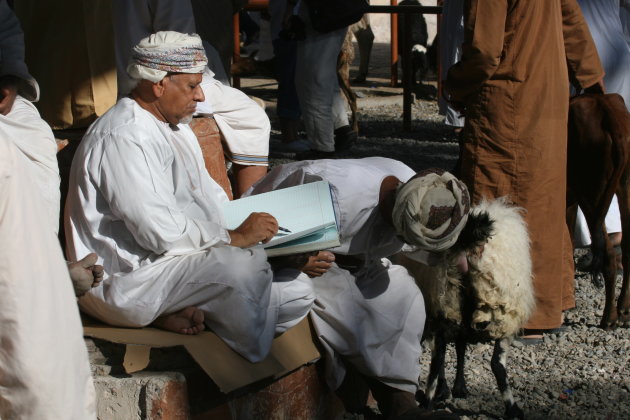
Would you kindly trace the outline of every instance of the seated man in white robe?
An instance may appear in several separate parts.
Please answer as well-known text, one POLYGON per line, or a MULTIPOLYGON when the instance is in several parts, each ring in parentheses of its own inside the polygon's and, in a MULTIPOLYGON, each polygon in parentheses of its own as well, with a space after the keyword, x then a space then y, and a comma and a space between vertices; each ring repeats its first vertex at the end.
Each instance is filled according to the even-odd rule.
MULTIPOLYGON (((232 165, 234 198, 239 198, 252 184, 267 174, 270 131, 271 127, 269 119, 263 108, 238 89, 232 88, 218 52, 208 43, 204 41, 204 49, 210 65, 205 69, 201 86, 206 98, 199 104, 196 115, 211 115, 217 124, 225 141, 226 156, 232 165)), ((157 31, 175 31, 183 33, 196 33, 196 27, 191 0, 165 1, 141 0, 114 0, 112 4, 119 98, 130 93, 133 82, 126 71, 133 47, 142 39, 157 31)))
MULTIPOLYGON (((439 170, 416 173, 403 163, 388 158, 374 157, 354 160, 321 160, 294 162, 276 167, 246 194, 251 195, 322 180, 329 181, 342 245, 311 257, 303 270, 316 278, 313 283, 316 298, 310 315, 326 354, 328 384, 342 395, 356 394, 361 382, 365 380, 386 418, 422 419, 427 418, 458 418, 443 412, 428 413, 417 408, 414 397, 419 385, 421 347, 420 343, 425 321, 425 311, 423 298, 413 279, 403 267, 391 263, 387 257, 402 251, 413 252, 408 255, 430 264, 432 256, 453 246, 467 220, 470 203, 467 188, 451 174, 439 170)), ((467 270, 465 257, 459 259, 462 271, 467 270)), ((359 410, 363 401, 359 399, 357 407, 346 406, 348 410, 359 410)))
POLYGON ((89 128, 75 154, 72 166, 65 215, 68 256, 75 259, 93 251, 99 255, 106 274, 101 286, 94 288, 79 300, 80 307, 89 314, 112 325, 135 327, 153 325, 176 332, 194 334, 208 326, 232 348, 251 361, 259 361, 267 355, 274 337, 297 323, 307 315, 314 298, 310 277, 294 269, 272 271, 263 249, 244 249, 273 237, 278 229, 277 221, 269 214, 253 213, 235 230, 228 231, 224 226, 222 203, 228 200, 224 191, 207 173, 197 139, 187 124, 204 96, 200 85, 206 60, 200 37, 167 31, 154 34, 142 40, 135 48, 128 72, 137 83, 130 96, 122 98, 89 128))

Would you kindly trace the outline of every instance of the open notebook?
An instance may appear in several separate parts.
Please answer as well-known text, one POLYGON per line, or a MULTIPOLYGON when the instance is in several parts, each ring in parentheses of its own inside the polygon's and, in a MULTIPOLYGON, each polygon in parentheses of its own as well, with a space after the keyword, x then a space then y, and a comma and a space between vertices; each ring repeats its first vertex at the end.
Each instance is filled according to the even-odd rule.
POLYGON ((227 202, 223 205, 227 229, 233 229, 237 227, 253 212, 265 212, 274 216, 281 227, 288 229, 290 233, 280 231, 269 243, 257 245, 264 248, 269 256, 279 256, 320 250, 339 246, 340 244, 329 185, 326 181, 310 183, 268 192, 227 202))

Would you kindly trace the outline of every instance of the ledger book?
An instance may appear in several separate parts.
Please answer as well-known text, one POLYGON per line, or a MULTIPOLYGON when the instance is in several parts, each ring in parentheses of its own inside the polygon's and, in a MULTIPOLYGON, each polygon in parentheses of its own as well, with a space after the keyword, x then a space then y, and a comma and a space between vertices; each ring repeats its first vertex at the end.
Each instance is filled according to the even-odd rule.
POLYGON ((223 209, 227 228, 231 230, 236 229, 252 212, 266 212, 275 217, 279 226, 291 232, 280 231, 268 243, 256 245, 265 249, 268 256, 280 256, 321 250, 335 247, 340 245, 338 232, 329 183, 325 181, 315 182, 286 188, 226 202, 223 209))

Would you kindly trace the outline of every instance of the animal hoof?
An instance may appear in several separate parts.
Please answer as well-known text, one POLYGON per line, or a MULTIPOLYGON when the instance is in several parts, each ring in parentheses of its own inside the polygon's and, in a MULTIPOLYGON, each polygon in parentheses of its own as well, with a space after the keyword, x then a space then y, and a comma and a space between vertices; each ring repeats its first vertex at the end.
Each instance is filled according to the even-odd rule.
POLYGON ((508 419, 524 419, 524 413, 516 403, 512 404, 514 405, 508 406, 506 408, 505 417, 508 419))
POLYGON ((605 329, 603 330, 609 331, 615 329, 617 326, 617 317, 615 316, 611 316, 609 317, 603 317, 600 323, 600 328, 605 329))
POLYGON ((439 380, 439 381, 434 398, 434 401, 438 402, 447 400, 450 396, 450 391, 448 386, 445 380, 439 380))
POLYGON ((452 396, 455 398, 467 398, 468 394, 468 391, 466 387, 465 386, 463 387, 454 387, 452 391, 452 396))

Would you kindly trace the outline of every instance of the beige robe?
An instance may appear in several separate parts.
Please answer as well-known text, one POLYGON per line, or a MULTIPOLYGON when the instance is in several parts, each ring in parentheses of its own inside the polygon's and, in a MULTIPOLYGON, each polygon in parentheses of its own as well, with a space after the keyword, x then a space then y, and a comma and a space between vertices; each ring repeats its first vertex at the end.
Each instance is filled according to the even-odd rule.
POLYGON ((575 0, 467 0, 464 7, 465 29, 462 60, 449 70, 446 86, 452 100, 466 105, 466 124, 463 132, 461 176, 471 191, 473 203, 485 196, 491 198, 507 195, 518 205, 527 209, 526 220, 530 229, 537 309, 525 327, 540 329, 554 328, 560 326, 562 310, 575 306, 573 294, 573 273, 571 246, 565 221, 567 125, 569 90, 569 77, 582 88, 593 85, 604 76, 594 43, 575 0))
POLYGON ((26 52, 26 62, 31 73, 38 82, 41 89, 41 98, 37 106, 43 118, 54 129, 81 128, 86 127, 116 102, 117 87, 110 0, 95 0, 87 1, 71 0, 51 2, 44 2, 37 0, 22 0, 15 3, 15 11, 21 23, 24 33, 26 52))

